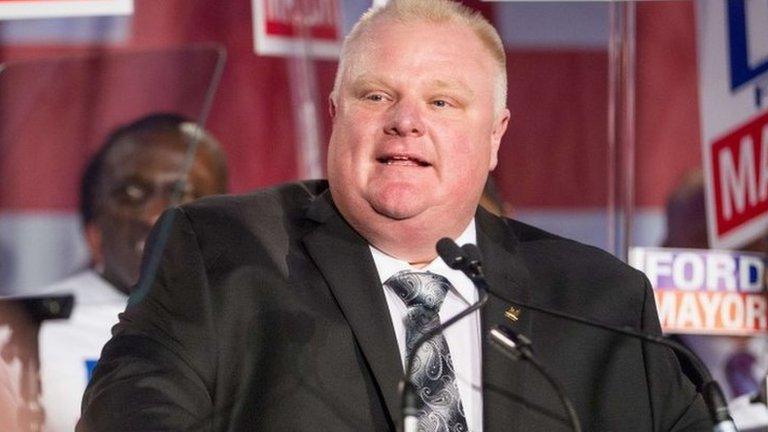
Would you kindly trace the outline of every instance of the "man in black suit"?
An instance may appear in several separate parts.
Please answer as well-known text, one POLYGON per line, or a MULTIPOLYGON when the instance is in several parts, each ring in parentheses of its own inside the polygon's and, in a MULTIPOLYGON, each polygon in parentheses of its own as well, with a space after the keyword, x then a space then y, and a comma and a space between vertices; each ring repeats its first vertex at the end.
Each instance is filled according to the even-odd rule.
POLYGON ((105 348, 84 401, 80 430, 393 431, 401 420, 398 387, 406 359, 415 355, 420 431, 547 431, 570 430, 556 394, 527 363, 514 363, 491 348, 484 337, 492 326, 503 322, 532 339, 538 358, 566 388, 587 431, 705 430, 710 426, 700 399, 667 349, 523 310, 512 323, 506 317, 509 304, 493 297, 482 310, 415 350, 412 337, 453 315, 478 297, 467 278, 448 268, 436 255, 435 244, 442 236, 477 244, 482 252, 488 280, 497 293, 607 322, 658 333, 659 327, 651 289, 641 274, 601 251, 486 213, 477 205, 508 120, 503 45, 492 26, 456 3, 442 0, 393 0, 385 7, 365 15, 345 41, 331 103, 333 129, 328 156, 328 180, 290 184, 244 196, 207 199, 167 212, 164 221, 172 226, 159 271, 149 292, 126 311, 105 348))

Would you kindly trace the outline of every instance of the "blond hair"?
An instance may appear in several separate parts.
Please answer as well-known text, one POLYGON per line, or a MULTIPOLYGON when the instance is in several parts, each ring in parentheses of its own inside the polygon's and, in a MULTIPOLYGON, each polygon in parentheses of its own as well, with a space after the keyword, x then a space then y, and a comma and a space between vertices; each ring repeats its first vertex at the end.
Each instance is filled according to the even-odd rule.
POLYGON ((341 84, 342 76, 347 66, 347 62, 355 44, 375 20, 385 18, 403 22, 421 21, 435 23, 454 23, 466 26, 473 31, 495 61, 498 69, 494 94, 494 107, 497 114, 505 108, 507 91, 506 58, 503 43, 495 28, 478 12, 460 3, 450 0, 390 0, 386 5, 379 7, 373 7, 364 13, 344 40, 331 96, 332 100, 336 101, 341 84))

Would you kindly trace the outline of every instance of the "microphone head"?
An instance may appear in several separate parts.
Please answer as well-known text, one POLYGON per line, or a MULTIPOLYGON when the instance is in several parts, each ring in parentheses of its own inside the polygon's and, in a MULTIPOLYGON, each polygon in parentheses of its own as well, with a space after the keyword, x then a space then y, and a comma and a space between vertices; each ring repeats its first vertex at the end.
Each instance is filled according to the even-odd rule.
POLYGON ((464 267, 467 261, 467 257, 463 249, 458 246, 453 240, 447 237, 444 237, 437 242, 436 247, 437 253, 450 268, 460 270, 464 267))
POLYGON ((479 249, 475 244, 468 243, 461 246, 461 249, 467 258, 470 263, 478 264, 482 263, 482 258, 481 253, 479 249))

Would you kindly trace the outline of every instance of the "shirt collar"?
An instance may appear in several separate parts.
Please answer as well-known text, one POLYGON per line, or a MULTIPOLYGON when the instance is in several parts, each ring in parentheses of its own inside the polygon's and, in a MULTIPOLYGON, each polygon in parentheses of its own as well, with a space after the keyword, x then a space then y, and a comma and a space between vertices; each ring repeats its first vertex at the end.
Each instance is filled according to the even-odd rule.
MULTIPOLYGON (((456 282, 459 280, 468 279, 461 271, 452 269, 439 257, 436 258, 423 268, 416 268, 412 266, 407 262, 388 255, 373 246, 369 244, 369 247, 382 284, 397 272, 404 270, 430 272, 444 276, 451 282, 459 296, 468 303, 472 303, 468 300, 476 297, 473 286, 456 282)), ((477 244, 477 235, 474 217, 459 237, 455 239, 457 244, 462 245, 469 243, 473 244, 477 244)))

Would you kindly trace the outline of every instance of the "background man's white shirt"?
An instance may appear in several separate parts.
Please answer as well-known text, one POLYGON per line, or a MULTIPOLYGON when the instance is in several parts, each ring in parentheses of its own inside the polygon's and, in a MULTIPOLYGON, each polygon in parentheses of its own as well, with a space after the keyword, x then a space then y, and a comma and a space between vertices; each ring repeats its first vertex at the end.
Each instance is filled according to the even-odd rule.
POLYGON ((80 416, 81 401, 92 369, 99 357, 103 346, 111 338, 111 327, 118 322, 118 314, 124 311, 128 297, 119 291, 93 271, 87 270, 43 289, 45 294, 63 294, 70 293, 75 296, 75 303, 70 319, 46 321, 41 327, 39 337, 43 403, 46 413, 45 432, 56 432, 73 431, 80 416))

